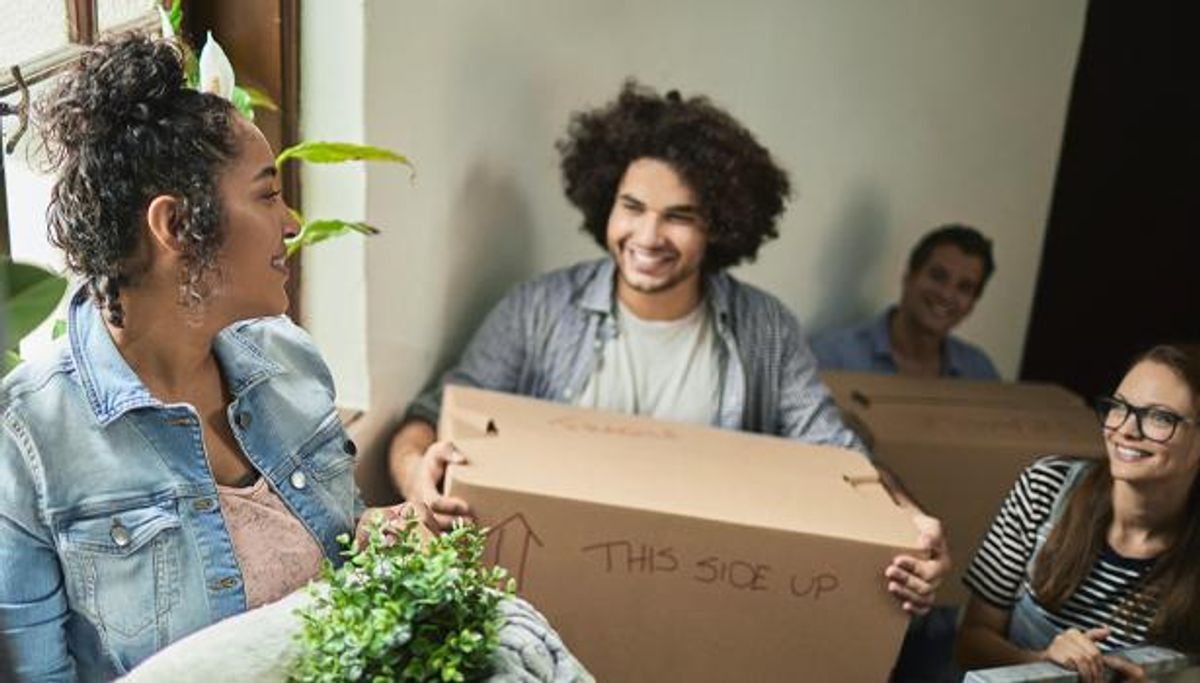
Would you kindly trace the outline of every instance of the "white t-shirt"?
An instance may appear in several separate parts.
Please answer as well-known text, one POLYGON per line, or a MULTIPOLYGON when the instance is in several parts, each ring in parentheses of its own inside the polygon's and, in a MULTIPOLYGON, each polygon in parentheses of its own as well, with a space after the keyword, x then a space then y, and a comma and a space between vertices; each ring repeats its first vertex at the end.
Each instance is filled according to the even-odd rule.
POLYGON ((715 424, 720 402, 721 378, 721 361, 718 352, 718 339, 705 301, 681 319, 666 321, 650 321, 639 319, 618 301, 616 315, 617 335, 606 343, 593 373, 576 402, 580 407, 597 408, 670 420, 708 425, 715 424))

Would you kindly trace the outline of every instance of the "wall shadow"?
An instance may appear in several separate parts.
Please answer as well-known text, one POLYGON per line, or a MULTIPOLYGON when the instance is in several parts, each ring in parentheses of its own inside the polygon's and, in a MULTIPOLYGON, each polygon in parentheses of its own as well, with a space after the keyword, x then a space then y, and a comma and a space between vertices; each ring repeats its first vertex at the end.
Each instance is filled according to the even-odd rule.
POLYGON ((443 313, 442 337, 433 377, 437 377, 456 361, 464 347, 489 311, 511 287, 533 275, 534 264, 532 215, 526 198, 516 181, 517 174, 514 169, 495 165, 486 160, 477 160, 472 164, 454 197, 450 220, 447 226, 451 257, 445 272, 445 307, 443 313))
POLYGON ((876 188, 862 187, 854 192, 842 211, 832 238, 822 246, 823 252, 817 269, 818 281, 822 283, 823 293, 819 304, 808 319, 808 330, 810 334, 859 322, 875 313, 876 306, 868 295, 870 279, 880 273, 889 273, 893 271, 884 264, 885 241, 890 229, 886 204, 881 193, 876 188))

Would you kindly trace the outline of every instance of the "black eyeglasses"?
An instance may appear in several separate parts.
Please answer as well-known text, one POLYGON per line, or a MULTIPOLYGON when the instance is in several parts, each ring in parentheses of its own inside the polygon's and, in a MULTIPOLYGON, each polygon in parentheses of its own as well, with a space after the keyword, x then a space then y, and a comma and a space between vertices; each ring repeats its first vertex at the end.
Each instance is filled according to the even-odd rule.
POLYGON ((1139 432, 1145 439, 1158 443, 1166 443, 1172 438, 1180 424, 1194 425, 1195 421, 1168 410, 1152 406, 1136 407, 1116 397, 1101 397, 1096 399, 1095 405, 1100 421, 1105 429, 1118 430, 1124 425, 1129 416, 1133 415, 1139 432))

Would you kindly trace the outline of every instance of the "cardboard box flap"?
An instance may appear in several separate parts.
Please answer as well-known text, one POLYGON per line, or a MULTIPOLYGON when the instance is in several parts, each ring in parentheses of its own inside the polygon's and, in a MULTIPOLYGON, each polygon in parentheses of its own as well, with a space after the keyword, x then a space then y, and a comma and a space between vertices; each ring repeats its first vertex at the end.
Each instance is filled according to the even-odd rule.
POLYGON ((789 440, 598 411, 452 385, 446 389, 440 429, 468 457, 469 465, 452 467, 447 479, 450 491, 457 482, 615 506, 759 527, 849 538, 899 548, 912 548, 916 537, 910 512, 898 507, 878 479, 878 473, 862 454, 837 448, 804 444, 789 440))
POLYGON ((932 378, 849 371, 823 371, 821 377, 841 407, 848 410, 867 408, 875 404, 919 404, 928 406, 962 404, 966 403, 981 407, 1034 408, 1047 407, 1078 408, 1086 407, 1085 401, 1077 394, 1057 384, 1036 382, 1008 382, 951 378, 932 378))
POLYGON ((852 421, 866 427, 859 432, 870 434, 875 446, 882 439, 891 444, 927 443, 934 439, 939 445, 963 447, 966 451, 1006 450, 1010 452, 1025 449, 1030 456, 1057 454, 1064 455, 1088 455, 1103 451, 1099 425, 1089 411, 1076 408, 1057 408, 1045 407, 1034 410, 1017 410, 1002 407, 969 405, 943 405, 935 409, 919 404, 888 404, 884 403, 853 411, 852 421))
POLYGON ((456 409, 451 411, 444 411, 439 419, 440 424, 437 432, 445 438, 451 438, 455 440, 464 440, 482 438, 498 434, 498 428, 495 422, 488 414, 467 409, 456 409))

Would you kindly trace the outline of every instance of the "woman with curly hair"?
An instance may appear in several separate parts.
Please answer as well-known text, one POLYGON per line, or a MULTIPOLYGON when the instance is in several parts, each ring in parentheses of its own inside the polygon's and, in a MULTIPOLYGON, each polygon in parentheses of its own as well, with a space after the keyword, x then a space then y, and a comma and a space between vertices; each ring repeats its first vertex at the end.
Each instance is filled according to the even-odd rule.
POLYGON ((66 338, 49 359, 27 362, 5 378, 0 430, 0 624, 20 674, 34 680, 112 680, 173 640, 233 614, 278 599, 315 577, 323 559, 339 558, 338 535, 351 530, 358 503, 352 476, 353 449, 334 411, 332 379, 309 338, 287 319, 285 239, 298 229, 282 199, 272 152, 262 134, 224 99, 185 87, 183 58, 174 44, 131 35, 93 47, 40 103, 44 146, 57 176, 48 212, 50 235, 83 285, 71 297, 66 338))
MULTIPOLYGON (((447 463, 462 460, 449 444, 435 442, 442 384, 456 383, 589 407, 781 436, 866 451, 862 443, 842 424, 795 317, 776 298, 727 274, 727 268, 754 258, 763 242, 773 238, 790 189, 786 174, 746 128, 704 97, 683 98, 674 90, 663 96, 629 81, 611 104, 576 114, 559 148, 566 196, 583 213, 583 226, 608 256, 561 269, 515 287, 487 316, 456 366, 411 404, 390 449, 388 467, 405 500, 427 503, 444 526, 470 511, 466 500, 442 496, 438 489, 447 463)), ((928 558, 900 556, 884 570, 886 587, 908 613, 925 613, 948 566, 940 525, 922 514, 917 521, 928 558)), ((369 472, 379 465, 365 460, 359 466, 369 472)))
POLYGON ((975 555, 964 580, 973 592, 959 633, 958 656, 963 667, 977 668, 1047 661, 1075 670, 1088 683, 1108 680, 1106 668, 1141 681, 1142 670, 1109 652, 1116 649, 1149 643, 1200 654, 1200 562, 1200 363, 1173 346, 1158 346, 1137 358, 1112 396, 1097 401, 1107 452, 1107 461, 1046 458, 1034 463, 1020 476, 975 555))

